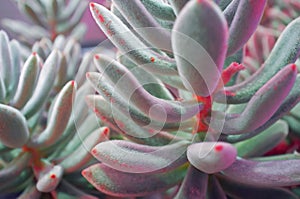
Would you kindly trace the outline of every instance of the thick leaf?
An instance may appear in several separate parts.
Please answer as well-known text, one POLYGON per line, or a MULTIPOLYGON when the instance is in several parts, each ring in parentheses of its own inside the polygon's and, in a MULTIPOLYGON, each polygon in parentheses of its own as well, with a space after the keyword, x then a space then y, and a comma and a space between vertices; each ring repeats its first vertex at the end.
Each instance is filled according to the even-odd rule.
POLYGON ((177 199, 195 199, 193 198, 202 199, 206 199, 206 195, 208 180, 208 175, 204 173, 203 173, 191 165, 190 165, 187 172, 186 176, 183 181, 178 192, 174 198, 177 199))
POLYGON ((192 0, 183 9, 176 20, 172 34, 172 42, 174 54, 180 75, 186 88, 197 95, 202 96, 207 96, 212 94, 218 83, 220 76, 220 71, 222 70, 227 49, 228 30, 225 18, 220 9, 211 1, 205 0, 201 1, 197 0, 192 0))
MULTIPOLYGON (((103 72, 104 77, 112 81, 115 86, 115 92, 117 91, 129 102, 133 105, 137 107, 140 111, 147 115, 152 119, 161 122, 178 122, 183 121, 190 118, 199 112, 201 108, 202 104, 198 104, 194 101, 184 102, 172 101, 160 99, 153 96, 146 91, 130 71, 124 66, 116 61, 104 56, 98 58, 100 64, 98 65, 102 68, 98 68, 103 72)), ((94 73, 88 73, 87 78, 95 84, 93 85, 97 85, 97 81, 102 78, 100 74, 94 73)))
POLYGON ((12 70, 12 64, 11 49, 9 43, 9 39, 7 35, 4 31, 1 30, 0 33, 0 65, 1 77, 3 80, 5 84, 6 88, 8 88, 9 87, 12 76, 13 71, 12 70))
POLYGON ((238 159, 228 168, 222 172, 225 176, 236 181, 257 186, 267 186, 271 187, 278 186, 289 186, 298 185, 300 182, 300 159, 287 160, 267 161, 255 161, 240 159, 238 159))
POLYGON ((36 81, 38 76, 39 68, 39 64, 38 57, 34 52, 26 61, 22 69, 19 79, 19 84, 18 84, 16 93, 11 103, 13 106, 19 109, 23 107, 30 98, 33 92, 36 85, 36 81))
POLYGON ((212 174, 209 178, 208 185, 207 195, 207 199, 227 199, 225 192, 219 182, 217 178, 213 175, 212 174))
POLYGON ((221 176, 218 178, 222 186, 228 195, 234 198, 253 199, 253 198, 260 199, 272 198, 273 199, 294 199, 299 198, 287 189, 270 187, 262 187, 254 185, 248 185, 238 182, 232 181, 221 176))
POLYGON ((266 4, 267 0, 241 0, 239 4, 236 12, 232 21, 230 25, 229 34, 228 48, 227 55, 231 55, 233 54, 241 48, 248 40, 254 32, 256 29, 258 25, 263 14, 264 8, 266 4))
POLYGON ((161 170, 167 171, 168 170, 173 169, 187 162, 186 155, 186 149, 189 144, 189 142, 184 141, 158 147, 148 146, 120 140, 121 141, 111 141, 103 142, 95 146, 91 152, 98 160, 112 168, 122 172, 135 173, 147 173, 152 172, 157 173, 161 170))
POLYGON ((241 142, 236 143, 235 146, 237 149, 239 158, 240 157, 255 157, 260 156, 264 154, 276 146, 283 140, 285 139, 288 134, 288 127, 287 123, 281 120, 277 122, 269 128, 254 137, 251 138, 241 142))
MULTIPOLYGON (((230 93, 234 93, 234 95, 227 95, 227 103, 243 103, 249 101, 249 100, 259 88, 260 88, 275 75, 279 71, 288 64, 295 62, 299 56, 300 48, 300 17, 293 21, 286 27, 281 35, 278 39, 268 58, 265 62, 263 66, 253 75, 245 81, 241 83, 231 87, 225 89, 230 93)), ((218 101, 218 96, 224 93, 219 93, 215 96, 215 100, 218 101)))
POLYGON ((46 169, 46 170, 41 172, 36 185, 37 190, 41 192, 50 192, 56 189, 62 177, 63 173, 63 169, 61 166, 55 165, 57 166, 53 166, 50 170, 46 169))
MULTIPOLYGON (((106 35, 119 50, 140 66, 151 72, 162 74, 177 75, 175 59, 170 59, 169 57, 161 55, 149 49, 141 40, 137 38, 125 24, 117 17, 115 15, 99 4, 91 3, 90 6, 91 12, 94 18, 98 25, 106 35)), ((155 29, 148 29, 155 34, 155 29)))
POLYGON ((63 133, 69 121, 72 110, 73 100, 76 88, 76 84, 74 81, 70 81, 70 82, 66 84, 59 94, 55 102, 53 109, 48 119, 47 128, 42 132, 40 134, 33 138, 29 144, 29 146, 40 147, 46 147, 56 142, 63 133))
POLYGON ((236 159, 237 153, 236 149, 231 145, 227 143, 221 142, 201 142, 203 143, 199 143, 193 144, 188 147, 187 154, 188 159, 191 164, 199 170, 209 174, 218 172, 229 167, 236 159))
POLYGON ((35 185, 36 184, 33 184, 29 186, 19 195, 18 199, 40 199, 41 195, 41 192, 38 191, 35 185))
MULTIPOLYGON (((79 199, 95 199, 99 198, 85 193, 83 191, 76 187, 71 184, 65 180, 62 180, 59 187, 59 190, 61 190, 65 193, 67 193, 67 196, 61 196, 61 198, 72 197, 79 199)), ((58 195, 58 198, 60 198, 60 195, 58 195)))
POLYGON ((30 155, 28 154, 21 154, 17 157, 3 168, 0 171, 0 186, 3 184, 5 184, 12 179, 17 178, 20 174, 28 165, 30 159, 30 155))
POLYGON ((20 46, 18 42, 19 41, 13 40, 10 43, 11 52, 12 60, 12 67, 11 69, 12 73, 11 80, 10 84, 8 88, 8 92, 9 98, 12 98, 15 94, 18 84, 20 75, 21 67, 20 68, 21 60, 20 46))
POLYGON ((59 55, 57 50, 54 50, 49 56, 43 66, 40 73, 36 88, 35 89, 32 96, 28 102, 27 102, 22 110, 22 113, 26 116, 24 117, 29 118, 35 114, 42 106, 47 99, 48 95, 49 95, 55 80, 58 64, 58 59, 59 55))
POLYGON ((169 20, 174 21, 176 17, 173 10, 171 6, 165 3, 157 1, 158 0, 141 0, 141 1, 149 12, 155 17, 160 18, 158 19, 169 20))
POLYGON ((26 118, 16 109, 12 107, 6 105, 0 104, 0 141, 6 146, 13 148, 18 148, 23 146, 28 141, 29 137, 29 130, 28 130, 26 118))
POLYGON ((237 11, 240 1, 241 0, 229 0, 231 1, 228 6, 224 9, 223 13, 227 21, 228 26, 230 27, 231 24, 237 11))
POLYGON ((223 133, 226 134, 240 134, 250 132, 258 128, 268 121, 278 109, 291 90, 294 84, 296 77, 297 73, 297 69, 295 64, 290 64, 283 69, 279 72, 262 87, 259 89, 251 99, 242 113, 235 117, 226 119, 224 124, 223 133), (264 110, 263 112, 260 110, 264 110))
POLYGON ((126 19, 128 22, 135 30, 139 34, 152 45, 159 49, 171 51, 171 37, 170 30, 164 29, 160 25, 155 19, 147 10, 140 0, 113 0, 114 4, 126 19), (151 32, 151 29, 156 30, 151 32), (149 31, 149 26, 151 28, 149 31))
POLYGON ((66 173, 74 172, 78 170, 88 162, 92 157, 90 153, 90 151, 95 145, 108 139, 109 139, 109 130, 107 127, 103 127, 103 128, 95 130, 86 138, 83 141, 79 147, 72 152, 74 153, 71 154, 63 160, 60 164, 64 169, 66 173))
POLYGON ((186 173, 186 168, 183 166, 171 171, 155 174, 149 173, 151 174, 145 173, 141 174, 127 173, 115 170, 103 164, 96 164, 83 170, 82 174, 95 188, 104 193, 110 195, 121 197, 129 197, 149 195, 149 194, 166 190, 171 187, 176 185, 182 181, 186 173))
POLYGON ((254 131, 239 135, 230 135, 225 138, 220 139, 225 140, 232 143, 240 141, 245 140, 254 136, 265 130, 281 118, 293 108, 300 100, 300 91, 299 93, 300 87, 300 75, 298 74, 294 85, 288 96, 285 99, 278 109, 273 115, 266 123, 255 130, 254 131))
POLYGON ((86 99, 87 103, 93 110, 99 118, 111 128, 128 138, 128 139, 133 140, 138 143, 142 143, 148 145, 155 146, 159 146, 169 144, 173 140, 177 140, 176 136, 173 135, 166 132, 157 132, 150 129, 148 130, 141 127, 136 124, 131 120, 120 112, 109 105, 107 101, 104 100, 101 96, 97 95, 89 95, 86 99))

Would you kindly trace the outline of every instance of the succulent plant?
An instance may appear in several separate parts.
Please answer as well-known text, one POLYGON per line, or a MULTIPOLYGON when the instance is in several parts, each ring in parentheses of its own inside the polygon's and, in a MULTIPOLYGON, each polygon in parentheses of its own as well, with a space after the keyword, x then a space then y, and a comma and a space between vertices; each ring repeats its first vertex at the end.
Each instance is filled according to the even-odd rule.
POLYGON ((100 72, 88 72, 87 77, 99 95, 88 95, 87 102, 98 117, 114 131, 120 135, 117 140, 112 140, 100 143, 90 151, 100 162, 83 170, 82 175, 101 192, 118 197, 127 197, 154 196, 164 198, 299 198, 288 187, 299 185, 299 155, 294 153, 271 156, 263 156, 285 139, 289 132, 287 123, 280 119, 298 103, 300 98, 299 87, 299 77, 295 62, 299 56, 300 42, 300 18, 293 20, 282 33, 261 68, 244 81, 237 83, 231 81, 234 74, 243 69, 241 49, 257 28, 263 13, 266 1, 211 1, 207 0, 173 1, 113 0, 111 11, 96 3, 91 3, 90 8, 94 18, 99 26, 120 52, 116 59, 100 54, 95 55, 94 62, 100 72))
POLYGON ((62 0, 51 0, 47 1, 41 0, 15 0, 16 3, 20 11, 26 15, 33 23, 35 25, 30 25, 22 21, 15 20, 11 19, 4 19, 1 21, 3 26, 8 30, 16 34, 19 40, 26 44, 30 46, 35 42, 45 37, 49 38, 53 41, 58 35, 64 35, 66 36, 71 35, 74 39, 79 40, 84 36, 86 29, 86 25, 80 22, 86 8, 88 2, 84 0, 74 0, 70 1, 62 0))
POLYGON ((73 179, 80 174, 82 167, 90 164, 93 159, 88 150, 98 143, 109 138, 109 130, 106 126, 99 127, 99 121, 87 108, 84 100, 81 96, 89 93, 92 89, 84 80, 86 71, 90 69, 90 55, 86 54, 81 60, 81 55, 66 51, 68 44, 62 52, 58 49, 48 49, 45 61, 34 51, 23 64, 20 56, 19 45, 17 41, 9 41, 7 34, 2 30, 0 34, 1 52, 1 91, 0 116, 1 120, 0 141, 0 158, 1 162, 0 177, 0 195, 11 193, 20 193, 19 198, 42 198, 49 197, 51 193, 53 198, 59 197, 78 198, 97 198, 89 193, 94 191, 83 178, 73 179), (78 71, 76 60, 81 63, 81 71, 78 71), (76 93, 77 84, 73 79, 77 80, 79 88, 76 93))
POLYGON ((102 43, 94 51, 83 54, 79 41, 84 34, 84 24, 78 24, 87 4, 87 1, 43 0, 17 0, 17 5, 36 25, 27 32, 27 26, 22 22, 5 19, 3 23, 7 29, 17 34, 20 41, 10 40, 3 30, 0 34, 0 197, 37 198, 171 198, 182 199, 207 198, 211 199, 240 198, 300 198, 299 165, 299 120, 300 82, 298 73, 300 44, 299 2, 287 0, 113 0, 110 9, 95 3, 90 3, 90 10, 96 22, 116 48, 118 53, 101 53, 102 43))

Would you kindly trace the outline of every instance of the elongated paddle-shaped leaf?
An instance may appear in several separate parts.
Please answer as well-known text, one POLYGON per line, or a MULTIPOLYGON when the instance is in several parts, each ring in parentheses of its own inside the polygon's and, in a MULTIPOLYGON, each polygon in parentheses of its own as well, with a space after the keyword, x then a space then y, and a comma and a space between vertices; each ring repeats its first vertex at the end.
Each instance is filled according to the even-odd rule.
POLYGON ((212 94, 218 83, 220 76, 220 72, 223 67, 227 48, 228 30, 226 20, 221 11, 212 1, 204 0, 192 0, 185 6, 179 15, 174 25, 172 36, 172 43, 175 57, 179 73, 182 78, 183 82, 187 89, 199 96, 207 96, 212 94))
POLYGON ((6 146, 14 148, 18 148, 23 146, 28 141, 29 137, 29 130, 28 130, 26 118, 16 109, 12 107, 6 105, 0 104, 0 141, 6 146))
POLYGON ((142 145, 126 141, 107 141, 99 144, 93 148, 92 153, 98 160, 114 169, 125 172, 134 173, 144 173, 153 172, 157 173, 159 170, 164 169, 164 171, 169 170, 175 167, 175 168, 183 164, 187 161, 185 153, 187 147, 189 143, 184 141, 158 147, 154 147, 145 145, 142 145))
POLYGON ((166 172, 155 174, 146 174, 148 173, 141 174, 127 173, 115 170, 103 164, 95 164, 82 171, 82 174, 95 188, 104 193, 115 196, 122 197, 128 197, 149 195, 149 194, 165 190, 176 185, 184 178, 185 174, 185 166, 166 172))

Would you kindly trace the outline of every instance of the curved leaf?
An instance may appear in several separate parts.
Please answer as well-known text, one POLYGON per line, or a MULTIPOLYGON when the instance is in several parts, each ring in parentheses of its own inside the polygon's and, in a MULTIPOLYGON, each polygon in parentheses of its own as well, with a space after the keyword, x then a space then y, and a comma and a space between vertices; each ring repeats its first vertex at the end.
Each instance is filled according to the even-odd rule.
POLYGON ((95 146, 91 152, 98 160, 112 168, 122 172, 135 173, 147 173, 152 172, 157 173, 162 169, 165 171, 173 169, 187 162, 186 156, 185 152, 189 142, 184 141, 158 147, 143 145, 138 144, 126 141, 116 141, 109 141, 101 143, 95 146))
MULTIPOLYGON (((90 5, 90 9, 93 16, 98 25, 119 50, 127 56, 137 64, 143 67, 147 70, 154 73, 162 74, 177 75, 175 60, 171 59, 167 56, 163 56, 151 50, 140 40, 124 25, 122 21, 104 7, 98 4, 92 3, 90 5)), ((155 32, 155 29, 148 28, 150 32, 155 32)))
POLYGON ((97 189, 102 192, 113 196, 124 197, 128 197, 149 195, 149 194, 162 191, 174 186, 179 183, 184 177, 186 173, 184 166, 171 171, 154 174, 150 173, 151 174, 145 173, 141 174, 127 173, 115 170, 103 164, 95 164, 82 171, 82 175, 97 189))
POLYGON ((130 25, 135 29, 135 31, 141 35, 143 39, 147 40, 150 44, 160 49, 165 50, 171 50, 171 37, 170 30, 164 29, 160 25, 155 19, 148 11, 145 7, 140 0, 113 0, 113 3, 127 20, 130 25), (149 27, 153 28, 156 31, 149 31, 149 27))
POLYGON ((251 99, 242 113, 236 117, 230 118, 225 120, 224 127, 222 132, 225 134, 240 134, 249 132, 254 130, 258 128, 268 121, 278 109, 291 90, 294 84, 296 77, 297 73, 296 64, 290 64, 283 69, 279 72, 262 87, 259 89, 251 99), (265 110, 262 112, 259 110, 265 110))
POLYGON ((38 76, 39 68, 39 63, 37 55, 34 52, 26 61, 22 69, 19 79, 19 84, 18 84, 16 93, 11 103, 13 106, 19 109, 23 107, 30 98, 33 92, 36 85, 36 81, 38 76))
POLYGON ((254 32, 256 29, 258 25, 263 14, 264 9, 267 1, 265 0, 241 0, 239 4, 236 12, 229 29, 229 35, 228 48, 227 55, 231 55, 233 54, 241 48, 248 40, 254 32))
POLYGON ((32 146, 37 147, 46 147, 56 142, 63 133, 69 121, 70 116, 72 111, 73 103, 73 97, 75 93, 76 87, 76 83, 73 81, 69 81, 71 82, 67 83, 58 95, 57 99, 54 103, 53 111, 48 119, 47 128, 42 132, 31 140, 31 141, 28 145, 32 147, 32 146))
POLYGON ((90 153, 90 151, 95 145, 108 139, 109 139, 109 130, 107 127, 103 127, 105 128, 98 129, 92 132, 88 137, 84 139, 80 146, 76 149, 67 157, 63 160, 60 164, 64 169, 66 173, 74 172, 78 170, 88 162, 92 157, 90 153))

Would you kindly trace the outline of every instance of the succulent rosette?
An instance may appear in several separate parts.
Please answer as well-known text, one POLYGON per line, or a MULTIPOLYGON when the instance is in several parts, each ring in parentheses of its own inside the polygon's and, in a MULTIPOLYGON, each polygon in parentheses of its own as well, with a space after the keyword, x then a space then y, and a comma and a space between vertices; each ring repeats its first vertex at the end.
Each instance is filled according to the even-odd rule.
POLYGON ((262 17, 267 1, 211 1, 207 0, 173 1, 113 0, 111 10, 92 2, 89 7, 96 22, 109 39, 118 49, 117 58, 99 54, 94 55, 94 62, 100 73, 94 72, 87 73, 87 79, 94 87, 98 94, 86 97, 87 102, 101 120, 109 126, 113 132, 120 135, 116 139, 100 143, 90 151, 100 162, 85 169, 82 174, 95 188, 106 194, 119 197, 203 198, 298 198, 288 187, 298 185, 299 160, 298 154, 288 154, 276 156, 263 156, 289 135, 288 124, 280 119, 300 101, 298 70, 295 62, 299 56, 300 42, 300 17, 293 20, 283 31, 260 69, 242 82, 235 82, 235 74, 245 68, 242 64, 244 46, 256 29, 262 17))

